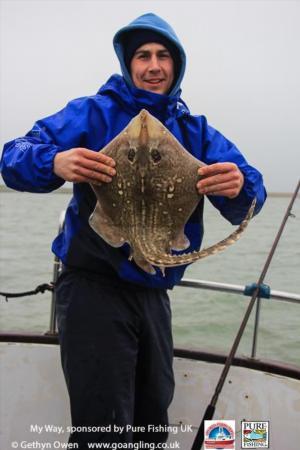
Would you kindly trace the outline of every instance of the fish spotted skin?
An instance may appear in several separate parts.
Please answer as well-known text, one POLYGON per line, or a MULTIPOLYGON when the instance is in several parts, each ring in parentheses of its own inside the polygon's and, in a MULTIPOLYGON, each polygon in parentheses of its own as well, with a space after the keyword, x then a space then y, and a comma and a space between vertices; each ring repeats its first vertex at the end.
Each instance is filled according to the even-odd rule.
POLYGON ((253 214, 255 203, 254 200, 245 219, 230 236, 209 248, 196 252, 179 255, 171 255, 172 250, 186 250, 190 244, 184 233, 184 227, 202 197, 196 189, 196 184, 201 178, 198 174, 198 169, 206 165, 191 155, 159 120, 144 109, 131 120, 127 127, 100 151, 116 161, 116 174, 110 183, 105 183, 99 186, 91 184, 97 198, 97 204, 89 220, 91 226, 106 242, 115 247, 128 243, 131 248, 130 258, 144 271, 154 274, 156 265, 162 269, 190 263, 221 251, 236 242, 247 226, 253 214))

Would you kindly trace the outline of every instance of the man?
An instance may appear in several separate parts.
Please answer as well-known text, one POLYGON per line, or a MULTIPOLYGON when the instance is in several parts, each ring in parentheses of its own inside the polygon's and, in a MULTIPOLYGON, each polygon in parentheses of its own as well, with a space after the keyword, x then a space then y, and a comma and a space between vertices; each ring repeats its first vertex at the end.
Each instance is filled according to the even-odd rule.
MULTIPOLYGON (((27 135, 6 144, 2 159, 2 174, 7 184, 14 189, 38 192, 48 192, 58 188, 66 181, 74 182, 74 195, 67 210, 64 230, 53 242, 53 251, 64 262, 64 271, 57 284, 57 315, 63 368, 70 397, 72 423, 76 430, 70 437, 69 443, 77 443, 80 449, 86 449, 88 442, 146 442, 153 444, 167 440, 168 419, 167 410, 173 396, 172 343, 170 306, 166 290, 179 282, 185 270, 184 266, 167 269, 164 278, 159 270, 155 275, 144 272, 128 259, 130 249, 125 244, 121 249, 112 248, 89 227, 88 219, 95 206, 96 200, 89 183, 109 183, 116 172, 114 161, 98 152, 109 142, 144 108, 160 120, 193 155, 209 165, 199 170, 203 179, 196 185, 200 194, 206 194, 214 205, 231 223, 238 224, 243 220, 253 199, 257 198, 256 213, 261 209, 266 197, 260 173, 248 164, 236 147, 218 132, 209 126, 203 116, 192 116, 180 96, 180 86, 185 70, 185 53, 175 33, 165 21, 153 14, 145 14, 120 30, 114 37, 114 46, 121 65, 122 76, 113 75, 95 96, 81 98, 70 102, 63 110, 52 116, 39 121, 27 135), (158 426, 161 432, 152 431, 147 425, 158 426)), ((202 219, 203 197, 184 230, 191 243, 190 251, 200 248, 203 232, 202 219)))

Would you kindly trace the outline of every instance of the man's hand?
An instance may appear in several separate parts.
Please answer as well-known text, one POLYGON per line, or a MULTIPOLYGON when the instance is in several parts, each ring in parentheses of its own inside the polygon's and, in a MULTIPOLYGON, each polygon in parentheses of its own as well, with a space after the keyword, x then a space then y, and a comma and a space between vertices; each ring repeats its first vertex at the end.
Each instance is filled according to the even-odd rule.
POLYGON ((230 198, 234 198, 238 196, 244 184, 244 176, 235 163, 224 162, 226 163, 217 163, 199 168, 198 172, 203 178, 196 184, 199 194, 214 195, 224 196, 230 198))
POLYGON ((116 173, 114 168, 115 162, 113 159, 101 153, 83 148, 73 148, 73 149, 57 153, 54 159, 54 173, 65 180, 75 183, 85 182, 90 183, 99 184, 111 182, 112 178, 116 173))

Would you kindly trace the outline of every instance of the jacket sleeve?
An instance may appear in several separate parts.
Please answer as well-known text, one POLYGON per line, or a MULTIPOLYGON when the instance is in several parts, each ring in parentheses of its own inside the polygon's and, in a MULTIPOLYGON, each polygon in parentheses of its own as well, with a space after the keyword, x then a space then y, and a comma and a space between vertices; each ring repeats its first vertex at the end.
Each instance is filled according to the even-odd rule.
POLYGON ((256 204, 254 214, 257 214, 261 209, 266 199, 267 195, 263 182, 263 178, 260 172, 255 168, 249 165, 244 157, 234 144, 232 143, 216 130, 209 126, 205 121, 205 134, 203 153, 204 158, 203 161, 207 164, 211 164, 219 162, 232 162, 236 164, 244 176, 244 185, 239 195, 235 198, 231 199, 220 196, 208 196, 211 203, 220 211, 222 215, 234 225, 240 224, 245 217, 252 202, 256 197, 256 204))
POLYGON ((25 136, 13 140, 4 145, 0 166, 2 176, 7 186, 15 190, 33 192, 50 192, 58 188, 63 185, 65 181, 56 175, 53 170, 53 164, 54 158, 57 152, 67 150, 80 145, 81 138, 86 128, 87 115, 85 103, 83 99, 78 99, 72 101, 61 111, 51 116, 36 122, 33 127, 25 136))

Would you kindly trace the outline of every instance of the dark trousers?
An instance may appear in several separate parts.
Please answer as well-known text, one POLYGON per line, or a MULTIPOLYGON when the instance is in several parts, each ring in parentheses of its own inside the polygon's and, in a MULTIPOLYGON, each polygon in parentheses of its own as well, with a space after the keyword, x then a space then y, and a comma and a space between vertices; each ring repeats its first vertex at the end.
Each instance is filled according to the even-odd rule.
POLYGON ((165 442, 167 438, 168 417, 167 410, 173 396, 174 388, 174 380, 172 367, 173 349, 171 329, 171 315, 168 295, 165 290, 142 288, 116 279, 83 272, 66 270, 60 277, 57 287, 57 313, 62 365, 70 398, 70 403, 73 431, 68 442, 77 444, 81 450, 85 450, 88 442, 145 442, 152 443, 165 442), (160 426, 161 432, 153 431, 149 425, 160 426))

